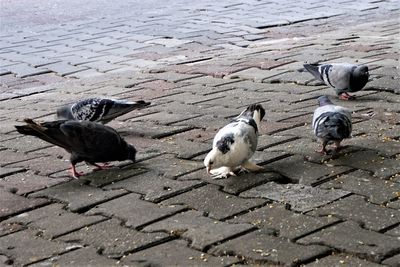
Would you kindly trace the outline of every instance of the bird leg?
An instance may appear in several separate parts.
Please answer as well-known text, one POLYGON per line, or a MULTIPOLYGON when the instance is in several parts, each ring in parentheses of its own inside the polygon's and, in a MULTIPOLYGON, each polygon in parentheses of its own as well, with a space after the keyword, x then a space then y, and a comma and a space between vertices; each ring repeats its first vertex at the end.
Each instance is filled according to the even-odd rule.
POLYGON ((253 171, 256 172, 264 170, 265 168, 249 161, 247 161, 242 164, 241 163, 241 167, 249 171, 253 171))
POLYGON ((320 153, 326 155, 327 155, 327 152, 326 147, 327 143, 328 142, 324 141, 322 142, 322 146, 320 150, 316 150, 315 152, 320 153))
POLYGON ((81 176, 86 175, 82 172, 77 172, 76 169, 75 165, 72 164, 71 166, 70 173, 72 174, 73 178, 77 179, 81 176))
POLYGON ((335 152, 339 152, 342 148, 341 144, 340 143, 342 142, 338 141, 336 141, 334 142, 335 152))
POLYGON ((85 162, 89 165, 95 166, 96 168, 92 171, 103 170, 108 169, 112 166, 108 164, 110 163, 105 163, 102 165, 100 165, 95 163, 85 162))
POLYGON ((343 93, 339 95, 339 99, 348 101, 349 100, 354 100, 355 98, 355 96, 350 95, 346 92, 343 93))
POLYGON ((230 176, 236 176, 236 175, 232 170, 231 168, 227 167, 221 167, 221 168, 210 170, 210 173, 212 177, 212 179, 216 179, 227 178, 230 176))

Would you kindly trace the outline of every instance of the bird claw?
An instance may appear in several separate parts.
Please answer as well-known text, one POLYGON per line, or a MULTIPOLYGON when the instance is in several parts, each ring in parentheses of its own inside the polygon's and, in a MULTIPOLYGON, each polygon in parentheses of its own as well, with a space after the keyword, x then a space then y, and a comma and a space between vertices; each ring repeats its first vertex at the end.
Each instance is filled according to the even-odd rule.
POLYGON ((230 168, 224 167, 220 167, 222 168, 215 169, 210 171, 211 177, 213 179, 224 179, 229 177, 230 176, 236 176, 236 175, 230 168))
POLYGON ((349 100, 353 100, 357 98, 356 97, 348 94, 349 93, 341 93, 343 94, 339 95, 339 99, 347 101, 349 100))

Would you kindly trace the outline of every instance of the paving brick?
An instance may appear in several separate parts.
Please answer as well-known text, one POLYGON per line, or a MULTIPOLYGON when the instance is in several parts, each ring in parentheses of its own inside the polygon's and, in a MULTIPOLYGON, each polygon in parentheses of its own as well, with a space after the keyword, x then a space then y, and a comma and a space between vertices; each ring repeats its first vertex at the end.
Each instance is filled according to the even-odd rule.
POLYGON ((20 78, 26 77, 43 74, 46 73, 50 72, 48 69, 44 68, 38 68, 32 67, 26 64, 26 63, 22 63, 20 64, 5 66, 4 68, 9 71, 17 75, 17 77, 22 77, 20 78))
POLYGON ((109 217, 115 217, 119 218, 123 220, 126 226, 136 228, 143 226, 162 219, 166 217, 170 216, 183 210, 185 207, 181 205, 162 205, 154 204, 150 202, 141 200, 141 195, 133 193, 126 195, 99 205, 88 211, 86 214, 92 215, 95 214, 103 214, 109 217), (119 209, 115 211, 112 210, 115 205, 119 207, 119 209))
POLYGON ((105 220, 106 218, 102 216, 86 216, 66 211, 62 204, 52 204, 44 207, 35 209, 31 211, 25 212, 4 221, 6 223, 16 223, 27 226, 27 227, 40 232, 40 236, 46 239, 52 239, 98 222, 105 220), (63 224, 63 228, 59 226, 63 224))
POLYGON ((115 219, 112 219, 92 225, 58 238, 57 240, 68 242, 73 242, 78 239, 81 245, 90 245, 94 247, 104 255, 111 257, 121 257, 123 255, 148 246, 154 244, 170 239, 168 235, 164 233, 143 233, 130 228, 128 228, 121 226, 121 222, 115 219))
POLYGON ((61 255, 58 255, 50 258, 31 265, 29 265, 33 267, 54 266, 52 265, 61 266, 73 266, 77 264, 84 266, 105 266, 114 267, 121 266, 117 260, 110 259, 105 256, 100 255, 96 249, 92 247, 85 247, 79 249, 68 252, 61 255))
POLYGON ((306 267, 322 267, 326 266, 339 267, 345 265, 351 266, 366 267, 378 267, 383 265, 364 260, 351 255, 340 254, 336 255, 337 254, 333 254, 326 257, 317 260, 311 263, 304 265, 306 267))
POLYGON ((307 245, 316 243, 332 247, 342 252, 352 254, 364 259, 367 259, 375 262, 379 262, 389 255, 393 254, 393 252, 398 251, 399 245, 398 247, 399 242, 397 238, 361 228, 354 222, 347 221, 330 227, 297 240, 298 243, 307 245))
POLYGON ((232 74, 225 76, 226 78, 231 79, 235 79, 239 78, 242 79, 251 80, 255 82, 262 82, 266 79, 275 76, 284 72, 286 71, 267 70, 263 70, 256 68, 250 68, 248 69, 236 72, 232 74))
POLYGON ((295 184, 278 184, 274 182, 271 182, 251 189, 240 194, 241 197, 262 197, 289 204, 291 210, 302 212, 310 211, 317 207, 321 206, 345 196, 349 194, 349 192, 338 189, 332 190, 324 190, 305 185, 295 184))
POLYGON ((0 218, 5 218, 12 215, 20 213, 33 208, 42 206, 50 202, 46 199, 42 198, 35 198, 37 199, 30 198, 26 198, 9 192, 4 190, 5 189, 0 189, 1 194, 0 195, 0 218))
POLYGON ((37 232, 33 230, 24 230, 6 236, 0 237, 0 254, 8 256, 9 258, 8 262, 14 265, 22 266, 42 260, 58 254, 67 252, 73 248, 70 244, 63 243, 56 241, 51 241, 38 237, 37 232))
POLYGON ((323 255, 331 250, 327 247, 316 245, 312 245, 304 246, 289 242, 286 239, 273 236, 270 232, 261 229, 231 240, 215 247, 210 250, 210 253, 217 255, 235 254, 240 256, 248 262, 261 262, 271 264, 282 264, 288 266, 298 264, 304 261, 307 261, 318 256, 323 255))
POLYGON ((316 216, 336 216, 336 217, 357 222, 365 228, 375 231, 380 231, 400 222, 400 212, 393 209, 389 209, 378 205, 366 202, 362 197, 353 195, 334 202, 314 210, 309 214, 316 216), (357 210, 353 208, 357 206, 357 210))
MULTIPOLYGON (((293 181, 299 181, 299 183, 307 185, 313 185, 320 182, 341 174, 351 170, 351 167, 339 166, 333 166, 326 164, 318 164, 310 162, 305 160, 303 156, 296 155, 279 161, 273 162, 267 165, 267 168, 275 171, 289 178, 293 181), (284 165, 288 167, 288 163, 292 168, 285 168, 284 165)), ((295 140, 294 143, 298 142, 298 140, 295 140)), ((282 145, 286 145, 286 143, 282 145)))
POLYGON ((358 170, 357 171, 337 177, 335 179, 318 186, 325 189, 336 188, 341 189, 352 192, 356 194, 364 196, 369 202, 377 204, 383 204, 397 197, 397 192, 400 192, 400 184, 389 181, 385 181, 375 177, 372 177, 369 172, 358 170))
POLYGON ((394 267, 399 265, 400 259, 400 254, 398 254, 394 256, 386 259, 381 263, 388 265, 388 266, 392 266, 394 267))
POLYGON ((125 190, 119 190, 105 191, 95 187, 84 185, 79 181, 75 180, 69 182, 54 186, 40 191, 35 193, 31 194, 31 196, 36 197, 45 197, 58 200, 62 202, 67 204, 68 209, 73 212, 96 205, 119 196, 121 196, 127 193, 125 190))
MULTIPOLYGON (((158 173, 153 171, 149 171, 144 174, 120 181, 104 187, 107 189, 118 189, 122 188, 132 192, 139 193, 144 195, 144 199, 149 201, 158 202, 169 197, 176 195, 189 190, 193 188, 203 184, 203 182, 199 181, 179 181, 173 180, 163 177, 165 173, 158 173)), ((169 177, 168 171, 165 174, 169 177)))
POLYGON ((210 245, 247 231, 253 228, 250 224, 230 224, 223 222, 213 220, 213 219, 202 216, 200 212, 194 211, 190 211, 178 214, 158 222, 152 224, 144 228, 144 231, 154 232, 165 231, 174 235, 180 236, 183 238, 191 240, 191 247, 198 250, 202 250, 210 245))
POLYGON ((1 178, 9 176, 17 173, 24 172, 27 170, 24 168, 14 167, 16 168, 10 167, 2 167, 0 170, 0 176, 1 178))
POLYGON ((65 76, 71 74, 82 71, 87 69, 87 67, 74 66, 64 62, 58 62, 60 63, 49 64, 51 65, 46 65, 46 68, 56 73, 61 76, 65 76))
POLYGON ((226 257, 220 256, 216 257, 212 255, 200 252, 196 250, 187 247, 187 242, 180 240, 175 240, 141 251, 140 251, 123 258, 120 263, 129 265, 130 267, 132 264, 143 263, 151 265, 180 266, 225 266, 240 261, 235 257, 226 257))
POLYGON ((238 197, 221 192, 218 186, 214 185, 207 185, 179 195, 162 202, 167 205, 171 205, 184 204, 193 209, 204 212, 208 217, 220 220, 234 215, 263 204, 267 201, 260 199, 242 199, 238 197), (218 206, 214 205, 219 202, 218 206))
MULTIPOLYGON (((32 172, 25 172, 19 173, 9 175, 0 180, 0 188, 4 188, 6 190, 10 192, 14 192, 19 195, 23 195, 58 184, 66 181, 68 179, 55 179, 43 176, 37 175, 32 172)), ((7 169, 6 167, 1 169, 7 169)))
POLYGON ((324 228, 329 225, 338 222, 339 219, 332 217, 315 217, 301 214, 286 210, 283 204, 273 203, 275 204, 269 204, 263 207, 251 211, 242 215, 235 216, 233 219, 228 220, 228 222, 237 223, 250 223, 260 228, 271 229, 276 232, 277 236, 293 240, 306 235, 320 229, 324 228))

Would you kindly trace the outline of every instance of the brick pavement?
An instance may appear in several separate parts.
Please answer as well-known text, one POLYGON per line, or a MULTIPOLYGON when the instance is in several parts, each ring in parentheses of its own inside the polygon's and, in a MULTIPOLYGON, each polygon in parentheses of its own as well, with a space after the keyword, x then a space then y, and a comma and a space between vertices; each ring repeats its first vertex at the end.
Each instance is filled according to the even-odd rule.
POLYGON ((143 12, 134 19, 123 16, 71 23, 56 29, 33 28, 27 36, 26 30, 6 36, 1 40, 0 147, 0 265, 35 266, 233 266, 399 266, 400 250, 400 155, 399 36, 398 5, 393 1, 332 2, 329 7, 324 3, 308 1, 285 3, 278 1, 237 3, 233 2, 201 2, 188 7, 176 0, 172 5, 159 13, 143 12), (139 150, 137 163, 118 162, 112 169, 94 173, 73 181, 68 175, 68 155, 63 150, 33 138, 20 136, 12 127, 26 117, 47 120, 54 119, 54 109, 65 103, 95 95, 132 99, 145 99, 153 102, 149 108, 127 114, 109 123, 139 150), (266 167, 265 173, 247 174, 214 181, 206 174, 202 161, 217 130, 249 104, 261 102, 267 111, 254 161, 266 167), (333 101, 354 110, 353 138, 345 141, 346 148, 336 156, 322 156, 314 152, 318 144, 311 132, 310 123, 317 97, 322 94, 333 96, 333 101), (314 80, 301 69, 304 61, 332 61, 369 64, 371 80, 354 102, 344 102, 334 98, 332 90, 314 80))

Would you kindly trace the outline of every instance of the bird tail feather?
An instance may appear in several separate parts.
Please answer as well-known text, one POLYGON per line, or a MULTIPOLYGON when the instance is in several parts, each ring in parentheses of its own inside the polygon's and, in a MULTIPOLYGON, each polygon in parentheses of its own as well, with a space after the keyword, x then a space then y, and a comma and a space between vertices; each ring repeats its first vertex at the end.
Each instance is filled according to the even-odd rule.
POLYGON ((265 115, 265 109, 259 104, 253 104, 249 106, 237 117, 242 117, 251 118, 255 121, 258 127, 259 127, 261 121, 265 115))
POLYGON ((321 76, 321 72, 320 74, 319 67, 321 65, 317 64, 303 64, 303 67, 317 79, 321 81, 323 81, 322 77, 321 76))

